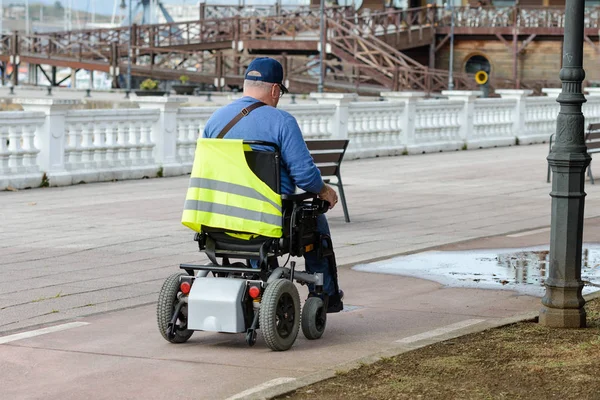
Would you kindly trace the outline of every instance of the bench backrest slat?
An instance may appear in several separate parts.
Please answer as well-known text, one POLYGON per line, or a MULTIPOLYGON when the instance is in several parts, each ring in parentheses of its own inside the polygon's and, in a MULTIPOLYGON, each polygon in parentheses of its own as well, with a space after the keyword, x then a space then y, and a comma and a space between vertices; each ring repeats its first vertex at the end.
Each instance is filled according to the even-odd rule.
POLYGON ((344 153, 349 140, 327 140, 315 139, 313 140, 306 140, 307 148, 308 146, 309 151, 330 150, 342 150, 344 153))
POLYGON ((339 164, 342 160, 344 153, 340 152, 335 152, 337 153, 311 153, 311 155, 316 165, 317 164, 328 163, 332 163, 339 164))
POLYGON ((598 132, 589 132, 586 136, 586 140, 591 141, 595 141, 599 139, 600 139, 600 131, 596 131, 598 132))
POLYGON ((589 132, 600 131, 600 123, 592 123, 588 125, 587 131, 589 132))
POLYGON ((339 165, 329 165, 325 166, 321 165, 322 166, 318 166, 322 176, 333 176, 337 174, 339 167, 339 165))
POLYGON ((594 154, 600 150, 600 123, 593 123, 588 125, 585 138, 586 143, 585 143, 588 151, 591 150, 594 154))

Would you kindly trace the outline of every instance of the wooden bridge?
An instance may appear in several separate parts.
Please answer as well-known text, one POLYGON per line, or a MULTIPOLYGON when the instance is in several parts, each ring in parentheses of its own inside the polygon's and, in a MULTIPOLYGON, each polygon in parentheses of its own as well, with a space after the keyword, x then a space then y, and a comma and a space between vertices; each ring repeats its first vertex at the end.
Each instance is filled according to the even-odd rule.
MULTIPOLYGON (((82 30, 30 35, 15 34, 0 37, 0 61, 14 65, 21 63, 37 65, 53 84, 57 84, 56 67, 108 72, 114 77, 114 85, 118 84, 118 75, 125 73, 129 62, 128 47, 132 48, 131 75, 166 80, 175 80, 185 73, 192 82, 213 84, 218 88, 241 85, 245 68, 251 59, 260 55, 269 55, 280 60, 292 92, 314 91, 323 72, 325 90, 353 91, 379 93, 382 89, 436 92, 447 89, 448 71, 433 68, 436 52, 449 40, 450 12, 444 9, 430 7, 359 14, 351 8, 339 7, 327 8, 324 17, 326 55, 324 65, 319 64, 320 15, 318 9, 308 7, 292 10, 275 9, 271 12, 248 16, 224 7, 203 8, 196 20, 183 22, 104 29, 82 30), (406 55, 407 50, 416 48, 428 49, 428 66, 406 55), (42 66, 50 66, 53 73, 48 74, 42 66)), ((537 36, 562 36, 564 10, 548 8, 532 9, 511 7, 474 9, 457 7, 455 13, 455 35, 474 35, 497 38, 516 51, 523 48, 537 36)), ((592 43, 598 38, 599 18, 597 8, 586 11, 586 40, 592 43)), ((454 72, 455 89, 474 89, 476 85, 473 76, 454 72)), ((13 84, 18 84, 18 74, 12 74, 13 84)))

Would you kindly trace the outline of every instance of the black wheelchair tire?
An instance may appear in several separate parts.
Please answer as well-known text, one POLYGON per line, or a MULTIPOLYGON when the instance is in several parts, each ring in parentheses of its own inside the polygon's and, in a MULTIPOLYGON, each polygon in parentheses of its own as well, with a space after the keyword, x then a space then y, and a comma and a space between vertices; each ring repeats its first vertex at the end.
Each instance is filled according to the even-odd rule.
MULTIPOLYGON (((176 306, 178 302, 178 296, 180 292, 180 284, 179 277, 188 274, 182 273, 171 274, 165 281, 159 293, 159 297, 157 305, 157 322, 159 331, 164 339, 172 343, 185 343, 193 334, 194 330, 180 329, 176 329, 172 338, 168 338, 167 331, 168 325, 172 318, 176 306)), ((185 304, 182 312, 187 313, 187 307, 185 304)), ((187 321, 185 325, 187 327, 187 321)))
POLYGON ((301 324, 302 331, 305 337, 309 340, 315 340, 321 338, 326 328, 327 317, 327 313, 325 309, 323 300, 318 297, 310 297, 306 300, 302 309, 301 324))
POLYGON ((263 336, 267 345, 274 351, 285 351, 292 347, 297 337, 300 326, 300 300, 298 291, 296 287, 290 280, 282 279, 277 279, 267 286, 262 296, 259 317, 259 322, 263 336))

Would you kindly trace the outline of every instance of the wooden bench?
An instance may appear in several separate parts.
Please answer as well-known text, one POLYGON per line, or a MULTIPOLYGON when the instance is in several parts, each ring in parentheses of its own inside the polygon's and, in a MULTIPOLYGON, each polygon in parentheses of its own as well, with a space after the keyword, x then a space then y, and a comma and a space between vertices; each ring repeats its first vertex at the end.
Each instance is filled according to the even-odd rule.
MULTIPOLYGON (((588 125, 587 130, 585 134, 585 142, 587 149, 587 154, 600 153, 600 123, 592 123, 588 125)), ((591 168, 591 160, 587 172, 591 182, 591 184, 594 184, 593 174, 591 168)), ((547 177, 547 182, 549 183, 551 179, 551 168, 548 164, 547 177)), ((549 147, 549 151, 551 151, 554 134, 550 135, 549 147)))
POLYGON ((325 182, 338 188, 344 212, 345 220, 349 224, 350 220, 340 172, 340 166, 348 146, 349 140, 328 140, 317 139, 313 140, 306 140, 306 144, 315 163, 319 169, 325 182), (328 179, 332 177, 337 177, 337 182, 332 182, 328 179))

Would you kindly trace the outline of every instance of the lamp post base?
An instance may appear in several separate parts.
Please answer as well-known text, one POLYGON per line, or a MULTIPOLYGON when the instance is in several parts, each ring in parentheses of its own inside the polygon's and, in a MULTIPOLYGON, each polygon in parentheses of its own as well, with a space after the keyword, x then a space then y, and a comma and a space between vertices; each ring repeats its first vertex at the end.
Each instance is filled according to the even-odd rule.
POLYGON ((559 309, 542 306, 539 317, 539 325, 555 328, 586 328, 586 312, 584 308, 574 309, 559 309))

